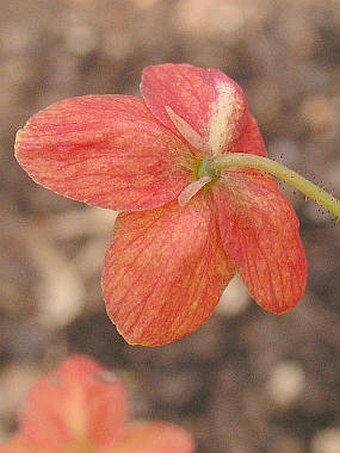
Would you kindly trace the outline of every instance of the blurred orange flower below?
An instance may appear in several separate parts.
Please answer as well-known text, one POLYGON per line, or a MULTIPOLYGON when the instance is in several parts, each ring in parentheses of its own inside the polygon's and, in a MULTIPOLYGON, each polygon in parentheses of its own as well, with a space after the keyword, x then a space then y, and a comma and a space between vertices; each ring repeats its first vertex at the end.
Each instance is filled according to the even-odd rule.
POLYGON ((128 411, 126 390, 122 381, 97 362, 86 356, 77 355, 68 359, 57 369, 51 372, 36 382, 29 392, 25 406, 21 414, 19 432, 10 440, 0 447, 0 453, 146 453, 191 453, 195 451, 194 442, 190 434, 178 426, 161 422, 138 422, 128 423, 128 411))

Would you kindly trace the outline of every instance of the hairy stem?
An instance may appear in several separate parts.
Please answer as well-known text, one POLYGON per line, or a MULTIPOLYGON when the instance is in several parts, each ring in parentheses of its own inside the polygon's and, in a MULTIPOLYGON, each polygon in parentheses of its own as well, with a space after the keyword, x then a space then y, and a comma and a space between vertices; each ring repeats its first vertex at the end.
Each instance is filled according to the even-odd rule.
POLYGON ((301 192, 309 198, 313 200, 333 214, 336 218, 340 218, 340 201, 324 190, 297 173, 281 164, 264 157, 248 154, 233 153, 226 155, 216 157, 208 161, 212 172, 220 172, 227 168, 250 168, 262 171, 271 175, 285 182, 301 192))

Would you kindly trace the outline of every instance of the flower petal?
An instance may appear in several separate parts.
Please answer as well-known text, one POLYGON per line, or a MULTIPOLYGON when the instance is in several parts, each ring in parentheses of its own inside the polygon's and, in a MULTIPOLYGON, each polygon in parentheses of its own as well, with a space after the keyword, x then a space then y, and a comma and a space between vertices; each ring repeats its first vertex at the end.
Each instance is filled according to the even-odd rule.
POLYGON ((241 88, 232 80, 220 71, 213 69, 203 69, 187 64, 164 64, 145 68, 142 75, 141 92, 149 108, 162 123, 174 132, 185 137, 190 142, 193 138, 193 146, 199 146, 202 151, 207 151, 214 156, 229 149, 242 131, 247 121, 248 114, 247 105, 241 88))
POLYGON ((54 453, 58 453, 57 451, 53 451, 49 450, 45 447, 41 447, 33 444, 28 440, 20 433, 19 433, 1 445, 0 446, 0 453, 54 453))
POLYGON ((129 425, 126 429, 121 442, 114 451, 117 453, 192 453, 195 451, 195 445, 194 441, 189 433, 180 427, 169 423, 151 422, 137 422, 129 425))
POLYGON ((229 151, 232 153, 241 153, 252 154, 266 157, 266 147, 261 134, 258 127, 255 119, 250 115, 248 115, 247 122, 241 134, 230 149, 229 151))
POLYGON ((250 293, 257 303, 267 310, 277 314, 286 312, 296 305, 303 295, 306 284, 306 260, 299 234, 299 223, 294 211, 286 198, 281 193, 272 179, 254 171, 244 170, 225 172, 219 183, 215 185, 213 189, 215 202, 218 206, 221 234, 225 250, 235 263, 250 293))
POLYGON ((86 96, 67 99, 57 103, 33 116, 18 134, 16 144, 16 156, 20 164, 35 181, 47 188, 65 196, 91 204, 118 210, 138 210, 149 209, 160 206, 174 199, 192 179, 191 172, 180 163, 191 157, 191 153, 181 140, 156 121, 141 99, 127 96, 103 95, 105 96, 86 96))
POLYGON ((64 363, 62 367, 39 380, 33 387, 29 393, 27 403, 21 417, 22 427, 22 434, 28 443, 51 449, 47 451, 66 451, 74 446, 108 447, 114 445, 118 442, 127 421, 127 398, 123 383, 113 375, 108 373, 104 367, 89 358, 81 356, 75 356, 64 363))
POLYGON ((102 283, 109 316, 128 343, 152 346, 161 345, 175 341, 194 331, 208 318, 218 302, 224 287, 234 274, 234 267, 224 253, 216 225, 216 217, 211 207, 212 199, 208 193, 200 192, 183 208, 176 202, 156 210, 139 213, 121 214, 118 218, 110 249, 107 254, 102 283))

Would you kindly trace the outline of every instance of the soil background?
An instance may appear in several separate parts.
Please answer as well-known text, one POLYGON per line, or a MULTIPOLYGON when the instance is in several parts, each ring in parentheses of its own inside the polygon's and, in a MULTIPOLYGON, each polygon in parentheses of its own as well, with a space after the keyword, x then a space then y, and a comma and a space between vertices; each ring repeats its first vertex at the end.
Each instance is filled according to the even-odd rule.
POLYGON ((258 121, 271 157, 283 162, 340 196, 339 126, 340 92, 340 0, 63 0, 1 0, 0 5, 0 223, 0 439, 4 440, 17 429, 17 416, 27 390, 36 378, 71 354, 77 352, 88 354, 116 371, 127 383, 131 399, 131 416, 136 418, 161 419, 181 424, 192 433, 198 443, 198 452, 225 453, 271 452, 278 453, 334 453, 340 451, 339 374, 339 332, 340 258, 339 226, 331 216, 287 187, 281 188, 297 209, 309 267, 309 279, 305 297, 293 311, 281 317, 265 313, 246 294, 241 283, 237 279, 224 294, 215 314, 199 331, 178 343, 161 348, 131 347, 124 342, 106 316, 100 289, 100 277, 105 254, 116 213, 85 206, 58 196, 34 184, 17 165, 13 157, 14 134, 33 113, 62 98, 83 94, 120 93, 137 95, 141 71, 147 65, 168 62, 187 62, 198 66, 220 68, 244 88, 252 112, 258 121))

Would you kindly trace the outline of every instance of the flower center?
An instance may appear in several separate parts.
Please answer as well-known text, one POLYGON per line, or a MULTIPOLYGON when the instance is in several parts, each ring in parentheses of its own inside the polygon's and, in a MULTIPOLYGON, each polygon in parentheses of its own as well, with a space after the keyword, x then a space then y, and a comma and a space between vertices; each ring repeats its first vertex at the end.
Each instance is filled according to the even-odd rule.
POLYGON ((215 168, 211 162, 207 158, 202 160, 198 160, 194 168, 194 174, 195 180, 183 189, 178 198, 178 201, 181 206, 185 206, 199 191, 205 187, 208 187, 214 184, 218 179, 221 173, 221 170, 215 168))
POLYGON ((195 175, 197 179, 200 179, 204 177, 210 177, 212 181, 216 181, 219 177, 221 174, 221 172, 215 168, 214 167, 211 163, 209 159, 204 159, 201 161, 199 161, 195 170, 195 175))

